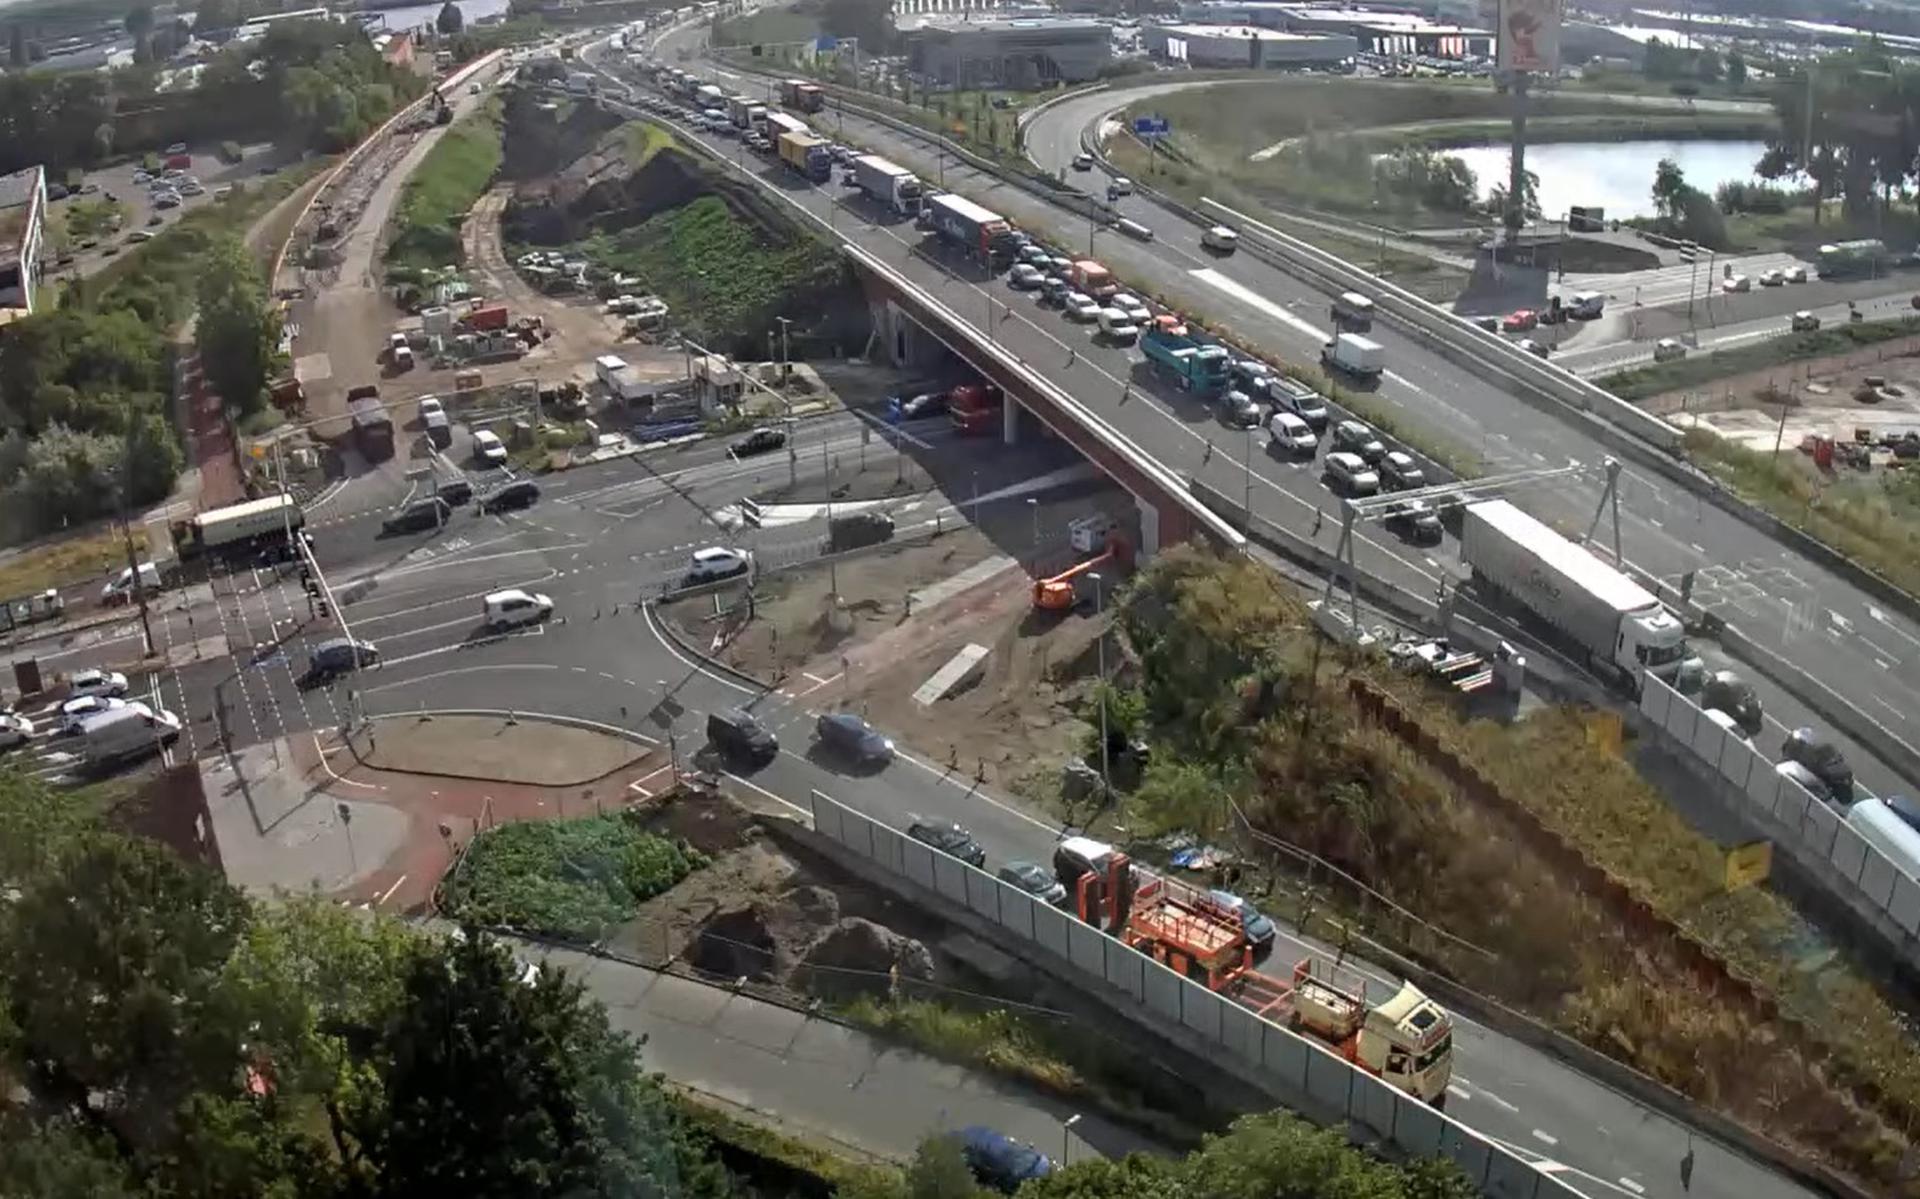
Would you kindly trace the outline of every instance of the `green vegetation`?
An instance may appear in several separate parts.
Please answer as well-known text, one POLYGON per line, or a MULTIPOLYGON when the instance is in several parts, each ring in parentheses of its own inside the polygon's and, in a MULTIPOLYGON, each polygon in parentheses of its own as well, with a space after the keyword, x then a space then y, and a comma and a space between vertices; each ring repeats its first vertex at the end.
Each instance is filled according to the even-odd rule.
POLYGON ((1649 363, 1632 367, 1598 379, 1598 384, 1622 399, 1631 401, 1702 386, 1715 380, 1806 360, 1826 357, 1920 333, 1920 317, 1904 317, 1895 321, 1874 321, 1835 324, 1824 328, 1766 338, 1749 344, 1661 363, 1649 363))
POLYGON ((503 158, 499 105, 491 102, 480 111, 448 128, 407 182, 394 218, 394 232, 385 254, 389 266, 405 272, 459 264, 463 259, 460 229, 466 215, 490 184, 503 158))
POLYGON ((1840 476, 1829 480, 1804 464, 1792 446, 1779 458, 1733 444, 1703 429, 1688 432, 1685 444, 1690 459, 1745 499, 1882 576, 1909 593, 1920 594, 1920 480, 1910 472, 1876 471, 1873 476, 1840 476))
POLYGON ((1802 972, 1803 921, 1766 888, 1724 893, 1724 861, 1593 728, 1594 712, 1551 708, 1505 724, 1462 720, 1451 701, 1366 653, 1317 646, 1301 599, 1259 565, 1180 548, 1160 557, 1132 583, 1117 613, 1138 664, 1154 767, 1113 819, 1138 835, 1247 828, 1315 854, 1453 936, 1442 937, 1353 894, 1298 889, 1297 880, 1241 880, 1283 917, 1306 923, 1332 906, 1347 930, 1359 929, 1804 1153, 1878 1186, 1892 1187, 1910 1117, 1920 1109, 1920 1057, 1893 1008, 1839 958, 1816 983, 1802 972), (1428 757, 1357 713, 1347 688, 1360 679, 1396 698, 1430 736, 1452 749, 1542 822, 1727 961, 1799 1022, 1734 1011, 1697 983, 1676 946, 1627 926, 1580 892, 1500 813, 1456 789, 1428 757), (1854 1106, 1854 1093, 1877 1096, 1868 1110, 1854 1106))
POLYGON ((81 535, 65 537, 18 551, 0 560, 0 599, 35 594, 85 576, 105 576, 116 563, 125 566, 124 536, 116 526, 81 535))
MULTIPOLYGON (((0 78, 0 172, 44 162, 56 178, 65 170, 187 139, 272 140, 329 154, 345 148, 406 101, 425 92, 427 81, 413 70, 390 67, 358 23, 323 20, 276 22, 261 39, 234 44, 208 60, 197 87, 184 94, 156 92, 161 76, 151 63, 117 71, 11 72, 0 78)), ((156 42, 182 37, 181 27, 171 23, 152 34, 156 42)))
POLYGON ((69 242, 101 238, 118 231, 125 219, 126 209, 123 204, 103 199, 74 198, 66 203, 64 215, 64 231, 69 242))
POLYGON ((761 46, 761 57, 781 61, 790 57, 795 43, 813 43, 823 30, 819 17, 801 4, 793 7, 763 8, 738 17, 716 21, 711 42, 716 47, 742 47, 751 55, 751 47, 761 46))
POLYGON ((708 194, 620 231, 595 235, 577 247, 585 258, 609 270, 638 276, 647 290, 669 302, 678 322, 695 341, 705 344, 763 328, 770 322, 767 316, 783 297, 834 284, 845 268, 830 248, 811 237, 786 231, 783 241, 735 215, 721 196, 708 194))
POLYGON ((610 1194, 709 1199, 739 1193, 657 1082, 642 1073, 635 1043, 615 1030, 579 983, 552 969, 525 983, 508 950, 480 935, 445 940, 319 899, 257 905, 211 870, 101 825, 95 798, 48 789, 11 771, 0 773, 0 885, 12 898, 0 911, 0 1065, 17 1094, 0 1118, 0 1192, 12 1196, 298 1196, 339 1199, 444 1193, 449 1177, 473 1195, 610 1194))
POLYGON ((597 939, 633 915, 641 902, 669 888, 705 862, 696 852, 650 834, 622 814, 569 820, 507 824, 485 832, 471 843, 453 872, 442 883, 440 905, 448 915, 463 922, 491 928, 507 928, 574 941, 597 939))
POLYGON ((268 294, 264 273, 238 238, 228 237, 211 245, 203 257, 197 295, 196 339, 200 350, 203 371, 211 387, 230 405, 249 416, 266 408, 265 387, 278 359, 282 317, 268 294))
MULTIPOLYGON (((721 1155, 736 1171, 740 1168, 731 1159, 743 1155, 816 1180, 847 1196, 872 1194, 875 1188, 889 1188, 898 1182, 898 1170, 851 1158, 841 1148, 777 1131, 760 1122, 745 1120, 717 1103, 682 1090, 673 1093, 673 1105, 692 1132, 723 1148, 721 1155)), ((743 1170, 750 1180, 761 1181, 761 1176, 771 1172, 763 1166, 743 1170)), ((748 1193, 771 1194, 771 1190, 748 1193)))
MULTIPOLYGON (((1171 1159, 1139 1153, 1117 1160, 1096 1157, 1060 1164, 1058 1145, 1039 1144, 1036 1148, 1057 1160, 1050 1176, 1025 1183, 1017 1193, 1023 1199, 1163 1199, 1180 1196, 1233 1199, 1473 1199, 1478 1193, 1459 1168, 1442 1158, 1421 1159, 1402 1165, 1383 1161, 1349 1144, 1342 1131, 1317 1128, 1290 1114, 1277 1112, 1243 1117, 1182 1159, 1171 1159)), ((870 1188, 842 1187, 839 1199, 986 1199, 995 1193, 976 1186, 967 1173, 957 1136, 949 1134, 925 1140, 901 1177, 870 1188)))

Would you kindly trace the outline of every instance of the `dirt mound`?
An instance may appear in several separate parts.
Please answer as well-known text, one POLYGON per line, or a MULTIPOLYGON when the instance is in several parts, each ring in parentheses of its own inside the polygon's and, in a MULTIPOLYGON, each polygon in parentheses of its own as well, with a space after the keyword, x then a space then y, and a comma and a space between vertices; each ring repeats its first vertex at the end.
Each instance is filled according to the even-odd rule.
POLYGON ((703 925, 688 954, 689 963, 707 974, 727 978, 775 979, 778 975, 778 947, 768 924, 766 908, 762 905, 755 905, 718 913, 703 925))
POLYGON ((865 918, 850 918, 839 922, 810 949, 792 979, 796 988, 830 999, 843 999, 859 994, 885 994, 889 989, 895 969, 903 981, 930 981, 934 974, 933 956, 922 942, 905 937, 865 918))
POLYGON ((554 176, 601 145, 609 133, 620 125, 622 119, 594 104, 560 105, 536 89, 513 87, 504 91, 501 179, 512 181, 534 181, 554 176))

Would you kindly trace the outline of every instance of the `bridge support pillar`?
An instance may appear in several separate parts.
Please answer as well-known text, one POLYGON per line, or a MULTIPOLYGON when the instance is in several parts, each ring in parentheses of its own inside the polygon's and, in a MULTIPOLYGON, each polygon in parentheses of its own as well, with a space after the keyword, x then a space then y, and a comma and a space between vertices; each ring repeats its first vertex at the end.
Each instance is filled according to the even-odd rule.
POLYGON ((1003 419, 1002 438, 1004 444, 1011 445, 1017 443, 1019 432, 1019 405, 1010 397, 1003 397, 1003 419))
POLYGON ((910 316, 890 298, 874 304, 874 325, 885 359, 898 369, 913 369, 931 367, 938 364, 948 352, 943 344, 929 334, 910 316))
POLYGON ((1137 558, 1141 561, 1149 560, 1158 553, 1161 543, 1161 514, 1159 508, 1147 499, 1135 497, 1140 520, 1141 544, 1138 548, 1137 558))

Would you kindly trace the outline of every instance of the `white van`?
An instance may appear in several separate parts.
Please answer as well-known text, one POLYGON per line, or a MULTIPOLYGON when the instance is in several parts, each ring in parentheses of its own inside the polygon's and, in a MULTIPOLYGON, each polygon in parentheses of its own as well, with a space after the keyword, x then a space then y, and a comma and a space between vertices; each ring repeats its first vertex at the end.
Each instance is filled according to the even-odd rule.
POLYGON ((165 709, 156 712, 143 702, 130 702, 121 707, 109 710, 86 720, 77 731, 77 752, 89 766, 98 766, 149 752, 154 752, 178 739, 183 727, 178 717, 165 709))
POLYGON ((483 616, 486 624, 491 630, 500 631, 545 620, 552 615, 554 608, 553 600, 545 594, 533 593, 520 589, 508 589, 483 596, 483 616))
MULTIPOLYGON (((100 597, 103 604, 110 605, 123 604, 134 598, 134 568, 129 567, 123 569, 103 586, 100 597)), ((159 591, 162 586, 161 574, 156 564, 150 561, 138 563, 138 574, 141 590, 149 592, 159 591)))
POLYGON ((1138 328, 1121 309, 1104 307, 1095 314, 1100 335, 1117 344, 1130 345, 1136 342, 1138 337, 1138 328))
POLYGON ((1574 294, 1570 307, 1571 314, 1577 319, 1598 319, 1603 313, 1606 294, 1596 291, 1582 291, 1574 294))

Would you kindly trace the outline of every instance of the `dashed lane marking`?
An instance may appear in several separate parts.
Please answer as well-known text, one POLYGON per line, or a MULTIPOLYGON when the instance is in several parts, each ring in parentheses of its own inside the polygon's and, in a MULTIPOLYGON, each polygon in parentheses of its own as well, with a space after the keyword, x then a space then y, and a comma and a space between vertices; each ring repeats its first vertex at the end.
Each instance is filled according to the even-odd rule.
POLYGON ((1558 1145, 1558 1138, 1542 1130, 1536 1129, 1532 1129, 1531 1134, 1534 1138, 1551 1147, 1558 1145))

